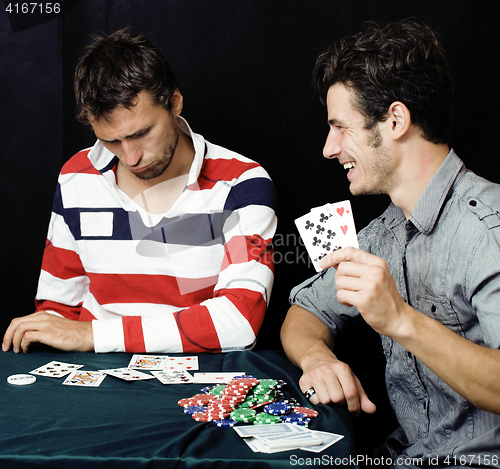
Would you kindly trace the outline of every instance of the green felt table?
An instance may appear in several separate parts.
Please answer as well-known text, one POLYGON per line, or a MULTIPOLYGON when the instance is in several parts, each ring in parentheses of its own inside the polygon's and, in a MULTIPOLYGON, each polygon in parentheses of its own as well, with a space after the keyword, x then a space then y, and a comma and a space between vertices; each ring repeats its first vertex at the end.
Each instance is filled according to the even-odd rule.
MULTIPOLYGON (((32 385, 18 386, 7 383, 9 375, 26 373, 53 360, 85 365, 82 370, 108 369, 127 366, 132 355, 124 353, 105 354, 83 353, 63 353, 48 348, 24 354, 0 351, 0 468, 38 468, 42 467, 71 469, 84 468, 198 468, 278 468, 312 464, 314 458, 323 465, 345 464, 354 453, 350 416, 344 407, 329 405, 314 406, 320 415, 312 421, 310 428, 345 435, 343 439, 320 453, 298 450, 270 454, 253 452, 232 428, 219 428, 211 423, 195 422, 177 403, 179 399, 197 394, 204 385, 198 384, 163 385, 156 379, 128 382, 109 376, 96 389, 62 385, 64 378, 37 377, 37 381, 32 385)), ((265 350, 199 355, 199 371, 242 371, 260 378, 284 379, 288 384, 285 393, 298 399, 302 405, 310 405, 298 388, 299 370, 290 364, 282 352, 265 350)))

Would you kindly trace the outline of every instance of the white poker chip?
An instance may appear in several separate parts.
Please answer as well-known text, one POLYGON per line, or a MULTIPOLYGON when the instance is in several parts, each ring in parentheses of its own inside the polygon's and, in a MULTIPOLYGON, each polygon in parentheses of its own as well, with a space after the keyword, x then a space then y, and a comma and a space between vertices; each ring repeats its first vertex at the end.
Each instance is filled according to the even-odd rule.
POLYGON ((16 375, 12 375, 7 378, 7 382, 10 384, 17 385, 27 385, 32 384, 36 382, 36 377, 32 375, 26 374, 18 374, 16 375))

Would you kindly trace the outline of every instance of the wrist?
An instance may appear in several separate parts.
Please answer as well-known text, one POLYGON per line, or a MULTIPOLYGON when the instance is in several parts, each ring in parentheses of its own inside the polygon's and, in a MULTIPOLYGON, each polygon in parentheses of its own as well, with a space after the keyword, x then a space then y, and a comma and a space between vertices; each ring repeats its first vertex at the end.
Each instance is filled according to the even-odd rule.
POLYGON ((304 372, 313 368, 322 362, 330 362, 337 359, 333 352, 324 342, 319 342, 308 348, 307 352, 301 358, 299 362, 299 366, 304 372))

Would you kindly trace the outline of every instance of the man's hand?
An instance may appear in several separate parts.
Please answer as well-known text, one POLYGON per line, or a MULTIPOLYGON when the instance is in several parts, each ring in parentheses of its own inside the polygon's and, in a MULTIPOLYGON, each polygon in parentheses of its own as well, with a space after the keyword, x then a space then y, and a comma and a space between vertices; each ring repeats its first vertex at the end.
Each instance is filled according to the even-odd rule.
POLYGON ((29 351, 30 345, 34 343, 41 343, 63 351, 91 351, 94 349, 92 325, 91 322, 80 322, 68 319, 42 311, 24 317, 13 319, 4 336, 2 346, 3 352, 7 351, 12 347, 15 353, 22 351, 25 353, 29 351))
POLYGON ((355 416, 359 415, 361 411, 371 414, 376 411, 376 407, 368 397, 358 379, 347 364, 335 359, 315 362, 311 369, 305 369, 303 374, 299 381, 299 385, 303 393, 312 387, 316 393, 310 398, 310 402, 315 405, 321 403, 325 404, 331 402, 339 404, 347 404, 348 410, 355 416))
POLYGON ((400 296, 393 278, 384 260, 378 257, 353 247, 348 247, 325 256, 319 264, 324 268, 333 267, 337 270, 335 280, 337 288, 337 299, 342 304, 356 307, 367 323, 377 332, 394 338, 404 327, 404 323, 410 307, 400 296))

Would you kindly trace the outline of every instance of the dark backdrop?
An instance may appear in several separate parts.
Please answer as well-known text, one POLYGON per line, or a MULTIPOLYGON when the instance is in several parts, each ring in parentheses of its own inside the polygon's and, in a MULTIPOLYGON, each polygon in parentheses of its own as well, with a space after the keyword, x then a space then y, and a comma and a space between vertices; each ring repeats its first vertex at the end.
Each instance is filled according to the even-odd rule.
MULTIPOLYGON (((291 287, 314 273, 299 242, 293 220, 315 206, 350 198, 344 170, 336 163, 322 158, 322 148, 327 131, 326 111, 314 95, 309 80, 316 56, 336 38, 357 32, 366 20, 385 22, 413 16, 426 21, 441 34, 456 82, 456 108, 452 145, 471 170, 500 183, 494 140, 498 121, 498 46, 496 3, 459 0, 363 0, 66 0, 60 15, 39 14, 47 2, 38 2, 35 12, 21 13, 21 4, 4 0, 0 14, 0 117, 1 147, 0 184, 3 217, 1 223, 2 309, 0 315, 0 329, 4 330, 12 318, 33 311, 33 302, 57 176, 62 164, 75 152, 94 143, 92 133, 73 118, 72 76, 75 64, 90 33, 110 33, 128 25, 160 46, 178 77, 185 104, 183 113, 194 130, 213 142, 239 152, 261 163, 272 176, 279 194, 279 224, 276 242, 276 279, 270 307, 262 332, 259 347, 279 348, 279 330, 288 306, 287 297, 291 287)), ((382 364, 380 348, 367 362, 363 355, 364 347, 379 346, 378 339, 365 328, 347 336, 342 349, 380 405, 379 419, 386 415, 381 368, 382 364)), ((351 198, 358 230, 381 212, 387 203, 386 197, 351 198)), ((361 418, 357 422, 361 452, 381 439, 380 421, 361 418)))

